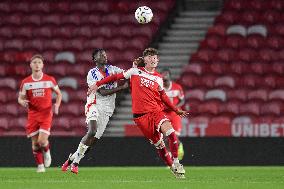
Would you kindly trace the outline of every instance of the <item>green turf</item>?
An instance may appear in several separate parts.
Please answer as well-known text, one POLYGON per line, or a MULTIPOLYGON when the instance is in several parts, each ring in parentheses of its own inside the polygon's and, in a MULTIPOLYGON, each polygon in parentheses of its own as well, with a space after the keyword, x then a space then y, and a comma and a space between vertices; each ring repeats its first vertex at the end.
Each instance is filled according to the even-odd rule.
POLYGON ((62 173, 59 168, 49 168, 46 173, 35 173, 35 168, 0 168, 0 189, 7 189, 15 188, 22 189, 76 189, 84 189, 88 188, 95 189, 117 189, 138 189, 142 188, 149 189, 168 189, 166 188, 177 189, 181 188, 184 189, 205 189, 209 188, 214 189, 276 189, 284 189, 284 167, 186 167, 186 179, 178 180, 174 178, 169 169, 162 167, 108 167, 106 168, 98 167, 92 168, 80 168, 78 176, 70 173, 71 172, 62 173))

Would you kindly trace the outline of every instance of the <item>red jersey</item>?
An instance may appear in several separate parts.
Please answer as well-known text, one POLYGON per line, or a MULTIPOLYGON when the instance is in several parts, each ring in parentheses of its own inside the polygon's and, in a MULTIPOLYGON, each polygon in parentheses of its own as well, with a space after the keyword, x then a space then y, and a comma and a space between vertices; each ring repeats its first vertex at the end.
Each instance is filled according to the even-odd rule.
POLYGON ((158 111, 163 111, 163 104, 161 100, 161 96, 159 92, 163 90, 163 80, 161 76, 158 72, 154 71, 153 73, 149 72, 143 67, 139 67, 137 68, 132 68, 123 73, 123 74, 126 79, 130 79, 131 90, 132 102, 132 112, 135 114, 141 114, 158 111))
MULTIPOLYGON (((180 100, 184 99, 184 93, 182 87, 178 84, 174 82, 170 82, 170 85, 168 89, 164 88, 167 95, 175 107, 179 102, 180 102, 180 100)), ((166 108, 167 110, 167 107, 166 108)))
POLYGON ((42 78, 41 78, 37 80, 32 77, 32 75, 25 78, 22 82, 20 88, 20 92, 22 95, 26 95, 27 100, 29 100, 29 113, 35 113, 47 110, 51 110, 52 106, 52 89, 54 89, 58 88, 58 86, 54 78, 46 74, 43 74, 42 78))

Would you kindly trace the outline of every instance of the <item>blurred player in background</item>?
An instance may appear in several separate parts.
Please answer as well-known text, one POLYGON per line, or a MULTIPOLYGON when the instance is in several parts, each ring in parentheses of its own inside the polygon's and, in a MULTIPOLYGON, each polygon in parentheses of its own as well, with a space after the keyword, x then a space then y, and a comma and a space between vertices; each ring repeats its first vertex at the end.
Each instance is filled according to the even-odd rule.
MULTIPOLYGON (((146 48, 143 53, 143 59, 145 67, 134 67, 122 73, 110 76, 90 86, 89 93, 95 93, 98 88, 102 85, 108 83, 121 79, 130 79, 132 102, 132 109, 134 121, 144 135, 156 148, 160 156, 171 169, 176 178, 184 178, 185 171, 180 163, 178 159, 178 140, 176 136, 175 131, 172 126, 171 123, 163 111, 165 104, 178 115, 183 116, 187 116, 187 112, 180 110, 173 105, 167 96, 163 88, 163 80, 160 74, 155 71, 159 61, 158 56, 158 51, 153 48, 146 48), (172 154, 172 158, 167 150, 163 139, 163 135, 168 136, 169 146, 172 154)), ((139 58, 134 61, 134 65, 139 64, 139 58)))
POLYGON ((35 160, 37 164, 37 172, 45 172, 45 167, 49 167, 51 163, 50 145, 48 139, 50 132, 53 112, 57 115, 59 111, 60 106, 62 97, 60 90, 54 78, 48 75, 43 73, 44 59, 41 55, 37 54, 31 58, 30 65, 32 72, 32 74, 24 79, 21 84, 20 89, 18 100, 19 104, 28 109, 28 118, 26 128, 27 136, 31 137, 32 143, 32 149, 35 160), (56 101, 52 109, 52 91, 56 92, 56 101))
MULTIPOLYGON (((117 86, 117 82, 114 82, 101 86, 96 94, 89 94, 87 97, 87 102, 85 106, 86 123, 88 128, 88 131, 82 139, 75 153, 69 155, 69 157, 66 161, 62 166, 62 171, 67 171, 71 164, 71 172, 78 174, 78 166, 80 161, 95 143, 99 139, 100 139, 104 132, 110 117, 111 117, 115 108, 115 101, 116 95, 115 93, 124 89, 128 88, 128 82, 121 86, 117 86)), ((108 76, 119 73, 123 72, 123 69, 107 64, 107 57, 106 53, 104 49, 95 49, 92 55, 92 59, 97 66, 88 72, 87 79, 88 87, 108 76)))
MULTIPOLYGON (((169 69, 163 69, 160 73, 162 74, 163 78, 163 82, 164 89, 167 95, 170 99, 174 106, 179 107, 179 108, 184 105, 185 101, 184 97, 184 93, 182 87, 178 84, 177 83, 172 81, 171 78, 171 73, 169 69)), ((166 107, 165 106, 165 110, 164 110, 167 116, 170 120, 175 130, 176 135, 179 137, 181 133, 182 127, 182 121, 180 116, 179 116, 173 111, 166 107)), ((181 160, 183 159, 184 153, 183 145, 179 139, 178 141, 179 145, 178 152, 178 159, 181 160)))

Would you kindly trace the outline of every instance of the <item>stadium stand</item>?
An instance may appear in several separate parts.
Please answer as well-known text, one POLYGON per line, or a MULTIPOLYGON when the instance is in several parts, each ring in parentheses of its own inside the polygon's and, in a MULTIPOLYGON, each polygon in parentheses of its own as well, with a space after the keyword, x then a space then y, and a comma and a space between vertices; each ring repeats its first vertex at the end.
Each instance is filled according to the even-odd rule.
POLYGON ((194 122, 196 118, 206 115, 209 123, 216 119, 216 115, 225 118, 219 122, 226 124, 229 119, 229 123, 249 121, 257 123, 263 121, 270 123, 277 120, 277 116, 284 114, 283 103, 283 89, 284 85, 282 77, 284 66, 282 55, 283 49, 283 18, 284 2, 280 0, 265 1, 257 0, 248 1, 242 0, 226 0, 220 14, 215 18, 214 25, 209 28, 207 33, 205 39, 201 41, 198 49, 191 57, 189 63, 185 68, 179 80, 182 85, 186 89, 187 103, 189 107, 199 106, 198 111, 193 110, 190 122, 194 122), (212 101, 206 97, 212 90, 212 86, 204 82, 204 78, 213 80, 214 88, 221 89, 226 98, 222 98, 218 105, 212 105, 212 101), (195 96, 202 96, 205 92, 205 98, 196 99, 195 96), (210 108, 211 113, 207 114, 210 108))
POLYGON ((42 53, 45 59, 45 72, 55 77, 63 93, 63 103, 60 111, 62 116, 56 116, 53 125, 53 135, 80 135, 85 131, 84 116, 84 106, 86 98, 86 76, 89 69, 93 67, 91 55, 92 50, 96 48, 105 48, 109 57, 109 61, 113 64, 125 68, 129 68, 132 64, 132 60, 136 57, 141 56, 142 51, 149 45, 157 32, 159 27, 166 20, 167 16, 174 6, 174 0, 166 0, 162 2, 145 0, 137 2, 129 0, 118 1, 106 0, 100 0, 94 3, 89 0, 85 0, 76 2, 71 1, 45 2, 30 0, 25 2, 17 1, 0 1, 0 18, 1 16, 0 29, 0 91, 1 111, 0 115, 1 121, 0 125, 1 135, 24 135, 24 122, 25 110, 21 108, 16 104, 17 98, 17 93, 21 80, 30 74, 29 63, 29 58, 35 53, 42 53), (133 14, 136 8, 143 5, 148 5, 155 13, 155 19, 149 24, 145 25, 141 25, 137 23, 133 14), (21 117, 11 121, 8 117, 21 115, 21 117))

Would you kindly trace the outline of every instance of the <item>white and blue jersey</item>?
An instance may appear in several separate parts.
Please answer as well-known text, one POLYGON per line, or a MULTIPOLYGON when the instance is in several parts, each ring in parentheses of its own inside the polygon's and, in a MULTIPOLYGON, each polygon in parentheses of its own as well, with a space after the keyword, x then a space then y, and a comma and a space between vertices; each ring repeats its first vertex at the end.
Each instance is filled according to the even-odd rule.
MULTIPOLYGON (((94 94, 90 94, 87 98, 86 108, 86 112, 88 111, 87 107, 94 106, 98 106, 96 107, 105 113, 110 116, 112 115, 115 107, 115 101, 116 95, 115 93, 111 95, 103 96, 98 93, 94 94)), ((117 74, 123 72, 124 70, 115 66, 110 65, 106 65, 106 71, 105 73, 103 72, 97 67, 94 68, 89 71, 87 77, 87 82, 88 86, 90 86, 106 77, 110 75, 117 74)), ((100 88, 103 87, 107 89, 112 89, 116 87, 117 87, 117 82, 112 82, 114 83, 110 83, 100 86, 100 88)))

